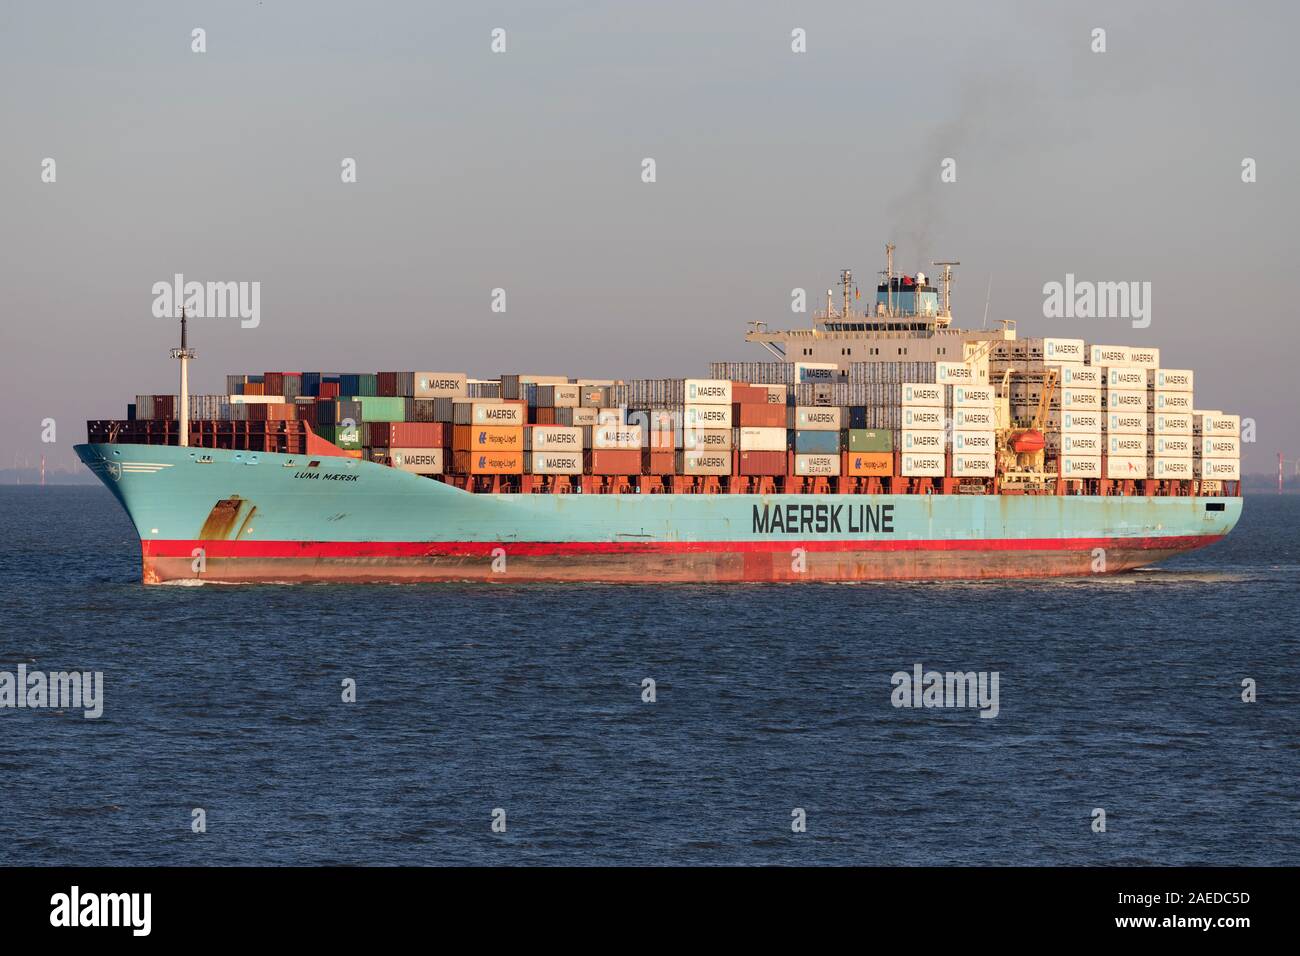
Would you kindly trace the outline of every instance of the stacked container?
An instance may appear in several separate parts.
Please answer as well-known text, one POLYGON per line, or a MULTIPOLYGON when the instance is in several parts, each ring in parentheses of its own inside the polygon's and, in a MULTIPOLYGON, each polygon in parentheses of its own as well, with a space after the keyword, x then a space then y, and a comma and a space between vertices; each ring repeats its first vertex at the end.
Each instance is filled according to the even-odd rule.
POLYGON ((1193 411, 1193 421, 1194 453, 1196 478, 1217 481, 1223 480, 1240 481, 1240 417, 1216 411, 1193 411))

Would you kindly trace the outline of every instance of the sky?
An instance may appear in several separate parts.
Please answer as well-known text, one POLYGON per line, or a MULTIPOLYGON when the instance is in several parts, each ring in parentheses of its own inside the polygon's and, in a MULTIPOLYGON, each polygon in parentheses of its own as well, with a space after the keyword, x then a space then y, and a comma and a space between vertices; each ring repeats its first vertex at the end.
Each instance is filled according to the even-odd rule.
POLYGON ((1254 419, 1257 442, 1243 446, 1245 472, 1274 470, 1278 451, 1300 460, 1296 369, 1300 344, 1291 278, 1297 256, 1297 5, 1283 2, 948 3, 578 2, 6 2, 0 6, 0 382, 0 468, 45 454, 51 466, 73 467, 87 419, 120 418, 135 394, 176 392, 175 320, 153 316, 153 285, 181 273, 190 281, 260 282, 260 324, 210 317, 192 322, 192 392, 222 392, 226 373, 274 370, 461 370, 487 378, 509 371, 617 378, 704 375, 711 360, 763 360, 767 353, 742 341, 747 321, 807 328, 790 309, 792 288, 805 288, 814 304, 847 266, 868 285, 892 240, 900 269, 931 271, 930 259, 959 259, 952 299, 957 325, 1015 320, 1019 334, 1160 347, 1164 366, 1196 369, 1196 404, 1254 419), (1151 282, 1151 325, 1139 330, 1124 319, 1044 318, 1044 284, 1070 275, 1086 280, 1151 282), (791 51, 793 30, 806 31, 806 53, 791 51), (1242 182, 1243 159, 1255 160, 1256 182, 1242 182), (952 158, 957 179, 941 182, 941 162, 952 158), (341 181, 346 158, 356 160, 356 182, 341 181), (493 289, 505 289, 505 312, 492 311, 493 289), (643 182, 643 159, 655 159, 655 182, 643 182), (194 29, 205 30, 206 52, 192 51, 194 29), (56 442, 42 443, 47 418, 56 421, 56 442), (491 50, 496 28, 505 30, 505 53, 491 50), (1105 52, 1093 52, 1095 29, 1105 29, 1105 52), (43 181, 44 160, 55 160, 55 182, 43 181))

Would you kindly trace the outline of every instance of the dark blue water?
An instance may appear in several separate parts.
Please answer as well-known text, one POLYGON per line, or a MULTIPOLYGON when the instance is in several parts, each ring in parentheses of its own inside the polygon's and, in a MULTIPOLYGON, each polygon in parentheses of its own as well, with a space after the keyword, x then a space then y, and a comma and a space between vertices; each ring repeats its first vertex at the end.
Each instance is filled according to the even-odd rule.
POLYGON ((688 587, 398 586, 141 587, 137 542, 123 514, 103 488, 0 488, 6 523, 0 558, 0 669, 103 670, 105 713, 96 721, 71 712, 0 710, 0 864, 541 863, 1300 864, 1300 533, 1300 498, 1253 497, 1228 541, 1153 570, 1079 581, 921 585, 688 587), (934 669, 1000 672, 1000 716, 981 720, 974 710, 903 710, 890 705, 890 675, 918 663, 934 669), (1240 701, 1244 677, 1258 681, 1258 703, 1240 701), (190 832, 192 808, 207 811, 207 833, 190 832), (807 810, 807 833, 790 832, 794 807, 807 810), (358 702, 341 702, 342 679, 357 680, 358 702), (657 681, 658 702, 642 703, 641 680, 657 681), (491 812, 504 807, 508 831, 492 833, 491 812), (1107 833, 1091 832, 1092 812, 1107 810, 1107 833))

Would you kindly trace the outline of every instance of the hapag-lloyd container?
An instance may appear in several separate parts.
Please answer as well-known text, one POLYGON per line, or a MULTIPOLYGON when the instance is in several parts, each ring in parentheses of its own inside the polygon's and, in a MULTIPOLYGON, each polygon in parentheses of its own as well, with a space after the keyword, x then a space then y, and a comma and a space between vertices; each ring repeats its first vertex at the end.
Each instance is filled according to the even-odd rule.
POLYGON ((527 407, 523 402, 500 400, 456 400, 452 402, 453 422, 458 425, 489 425, 522 427, 526 423, 527 407))
POLYGON ((1189 436, 1193 434, 1193 419, 1191 415, 1183 414, 1156 414, 1151 416, 1151 423, 1153 432, 1158 435, 1182 435, 1189 436))
POLYGON ((1240 458, 1240 440, 1236 437, 1215 435, 1217 436, 1201 437, 1196 444, 1193 452, 1201 457, 1214 458, 1240 458))
POLYGON ((444 471, 446 451, 441 447, 413 448, 392 447, 381 449, 375 449, 372 454, 373 460, 383 461, 397 469, 423 475, 441 475, 444 471))
MULTIPOLYGON (((731 403, 723 404, 695 404, 683 406, 682 425, 687 428, 730 428, 732 424, 731 419, 731 403)), ((729 392, 731 383, 727 383, 729 392)))
POLYGON ((946 464, 944 455, 905 453, 901 457, 901 472, 903 476, 914 477, 944 477, 946 464))
POLYGON ((1148 382, 1148 370, 1136 367, 1110 366, 1106 371, 1106 384, 1109 389, 1146 389, 1148 382))
POLYGON ((524 429, 520 427, 457 425, 452 428, 452 447, 457 450, 466 450, 479 451, 483 450, 520 452, 524 451, 524 429))
POLYGON ((455 450, 452 455, 454 473, 460 474, 481 475, 502 474, 521 474, 523 469, 523 451, 510 452, 486 450, 455 450))
POLYGON ((789 428, 804 431, 838 431, 841 427, 841 412, 839 406, 798 406, 790 409, 789 418, 789 428))
POLYGON ((1194 463, 1192 457, 1163 457, 1158 456, 1148 459, 1148 470, 1151 477, 1155 479, 1170 479, 1189 480, 1195 477, 1194 463))
POLYGON ((943 407, 945 403, 945 391, 944 386, 937 384, 913 383, 904 383, 901 387, 901 403, 905 406, 912 406, 943 407))
POLYGON ((556 452, 567 451, 577 453, 579 457, 579 466, 581 453, 584 446, 581 427, 550 425, 536 425, 525 428, 525 448, 535 452, 556 452))
POLYGON ((1100 456, 1069 456, 1063 455, 1060 459, 1060 476, 1067 479, 1101 478, 1102 473, 1102 460, 1100 456))
POLYGON ((893 455, 889 452, 859 452, 849 451, 844 456, 844 474, 853 477, 887 477, 892 475, 893 467, 893 455))
POLYGON ((535 451, 528 453, 525 457, 528 473, 538 475, 574 475, 582 473, 584 464, 583 452, 579 449, 575 451, 535 451))
POLYGON ((1190 435, 1178 435, 1156 434, 1151 440, 1152 454, 1158 458, 1193 458, 1195 444, 1190 435))
POLYGON ((1147 457, 1148 449, 1147 434, 1113 434, 1107 436, 1107 454, 1113 457, 1147 457))
POLYGON ((678 453, 678 470, 681 474, 693 476, 718 476, 731 474, 731 452, 721 451, 683 451, 678 453))
POLYGON ((799 476, 812 477, 823 476, 830 477, 840 475, 841 456, 836 452, 835 454, 795 454, 795 474, 799 476))
POLYGON ((901 450, 905 453, 934 453, 942 456, 945 449, 946 439, 945 433, 941 430, 903 430, 901 437, 901 450))
POLYGON ((733 430, 729 428, 707 429, 697 429, 689 428, 683 430, 683 439, 682 448, 687 451, 729 451, 733 446, 733 430))
POLYGON ((963 453, 969 457, 979 454, 995 455, 997 449, 995 432, 991 430, 984 431, 954 431, 952 438, 953 453, 963 453))
POLYGON ((1147 431, 1147 415, 1143 412, 1132 413, 1128 412, 1113 412, 1106 415, 1105 426, 1107 434, 1138 434, 1145 435, 1147 431))
POLYGON ((1154 412, 1172 412, 1188 414, 1193 413, 1193 396, 1191 392, 1162 392, 1156 391, 1154 395, 1154 412))
POLYGON ((991 453, 984 454, 960 453, 955 452, 953 456, 953 477, 994 477, 996 468, 996 455, 991 453))
POLYGON ((1147 371, 1148 385, 1158 391, 1193 392, 1194 372, 1189 369, 1167 369, 1159 368, 1147 371))
MULTIPOLYGON (((1130 390, 1126 389, 1107 389, 1105 393, 1105 407, 1107 411, 1116 412, 1137 412, 1145 414, 1148 408, 1148 396, 1145 389, 1130 390)), ((1156 393, 1158 397, 1164 393, 1156 393)))
POLYGON ((1145 480, 1148 476, 1147 458, 1144 453, 1141 457, 1129 457, 1107 456, 1103 462, 1105 478, 1113 480, 1145 480))
POLYGON ((1240 463, 1239 459, 1201 457, 1196 460, 1196 468, 1199 476, 1206 479, 1223 480, 1240 480, 1240 463))
POLYGON ((713 379, 685 379, 684 383, 685 405, 725 405, 730 406, 732 402, 732 385, 729 380, 713 379))
POLYGON ((736 440, 741 451, 767 451, 784 453, 787 446, 787 430, 783 427, 741 427, 736 430, 736 440))

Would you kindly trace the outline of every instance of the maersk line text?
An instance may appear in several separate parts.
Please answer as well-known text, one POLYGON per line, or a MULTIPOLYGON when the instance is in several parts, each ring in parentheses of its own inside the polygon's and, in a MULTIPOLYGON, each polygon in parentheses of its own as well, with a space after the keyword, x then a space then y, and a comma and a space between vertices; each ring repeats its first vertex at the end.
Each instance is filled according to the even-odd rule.
POLYGON ((753 505, 753 534, 783 533, 787 534, 862 533, 870 532, 893 533, 893 505, 810 505, 753 505))

